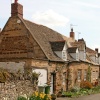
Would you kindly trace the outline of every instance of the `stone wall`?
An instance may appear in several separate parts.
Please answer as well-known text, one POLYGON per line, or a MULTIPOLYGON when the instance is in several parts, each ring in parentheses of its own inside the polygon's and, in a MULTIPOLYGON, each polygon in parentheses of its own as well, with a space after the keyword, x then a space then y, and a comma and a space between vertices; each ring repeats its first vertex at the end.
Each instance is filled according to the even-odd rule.
POLYGON ((1 33, 2 35, 0 37, 0 58, 2 59, 9 58, 7 59, 16 58, 14 59, 19 58, 36 58, 47 59, 41 48, 35 40, 31 35, 29 31, 28 31, 26 27, 23 23, 19 18, 20 17, 10 17, 5 26, 2 32, 1 33), (20 21, 19 23, 17 22, 20 21))
POLYGON ((33 84, 28 80, 19 80, 15 81, 3 83, 0 83, 0 100, 17 100, 17 97, 20 95, 25 95, 26 94, 28 96, 32 94, 34 89, 33 88, 33 84))
POLYGON ((81 81, 85 80, 84 79, 84 75, 85 71, 88 72, 89 65, 90 67, 91 74, 90 77, 91 83, 97 82, 96 81, 96 77, 98 80, 99 76, 99 65, 97 65, 85 62, 73 62, 69 64, 69 73, 68 71, 69 75, 69 79, 70 78, 68 83, 68 87, 71 88, 75 86, 80 86, 81 81), (82 79, 78 80, 78 70, 82 71, 81 72, 81 78, 82 79), (97 73, 98 71, 98 75, 97 73))

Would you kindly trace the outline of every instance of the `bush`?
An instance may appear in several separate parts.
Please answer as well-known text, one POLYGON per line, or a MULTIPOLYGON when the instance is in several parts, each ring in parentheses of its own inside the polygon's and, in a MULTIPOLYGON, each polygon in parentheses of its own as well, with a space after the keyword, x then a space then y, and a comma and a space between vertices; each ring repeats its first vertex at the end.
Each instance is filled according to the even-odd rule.
POLYGON ((91 89, 93 87, 91 83, 88 81, 82 81, 80 84, 81 89, 82 88, 91 89))
POLYGON ((52 98, 56 99, 57 95, 56 97, 56 94, 51 94, 51 99, 54 99, 52 98))
POLYGON ((16 99, 19 100, 28 100, 25 98, 26 97, 20 96, 16 99))
POLYGON ((80 89, 80 87, 76 86, 75 86, 69 91, 74 92, 78 92, 80 89))
POLYGON ((66 97, 72 97, 72 92, 68 91, 70 92, 65 92, 62 94, 66 97))

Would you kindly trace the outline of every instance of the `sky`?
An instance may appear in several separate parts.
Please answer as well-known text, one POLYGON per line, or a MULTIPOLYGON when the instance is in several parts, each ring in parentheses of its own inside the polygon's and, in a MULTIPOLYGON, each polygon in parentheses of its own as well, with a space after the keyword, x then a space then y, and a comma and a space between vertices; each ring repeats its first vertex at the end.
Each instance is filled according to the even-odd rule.
MULTIPOLYGON (((75 36, 76 40, 79 39, 83 38, 85 41, 87 46, 95 50, 95 48, 99 48, 100 49, 100 12, 100 0, 18 0, 19 3, 23 5, 23 8, 24 18, 33 22, 44 25, 68 37, 69 37, 69 33, 72 26, 75 33, 75 36)), ((0 28, 3 28, 6 23, 8 19, 11 15, 11 3, 15 2, 13 1, 15 0, 0 0, 0 28)))

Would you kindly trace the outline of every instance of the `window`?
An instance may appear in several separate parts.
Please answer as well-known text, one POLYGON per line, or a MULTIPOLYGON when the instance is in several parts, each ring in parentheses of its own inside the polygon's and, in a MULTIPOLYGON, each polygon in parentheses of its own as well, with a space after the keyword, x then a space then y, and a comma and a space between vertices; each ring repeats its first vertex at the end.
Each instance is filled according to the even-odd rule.
POLYGON ((66 51, 62 51, 62 58, 63 60, 67 60, 67 56, 66 51))
POLYGON ((94 72, 93 70, 92 75, 93 80, 95 80, 95 70, 94 72))
POLYGON ((66 73, 63 73, 63 77, 62 75, 63 80, 62 85, 65 85, 66 83, 66 73))
POLYGON ((82 71, 80 70, 78 70, 77 76, 77 80, 80 81, 81 79, 81 75, 82 71))
POLYGON ((86 80, 87 76, 87 70, 84 70, 84 82, 86 80))
POLYGON ((99 75, 98 71, 96 71, 96 79, 98 79, 99 75))

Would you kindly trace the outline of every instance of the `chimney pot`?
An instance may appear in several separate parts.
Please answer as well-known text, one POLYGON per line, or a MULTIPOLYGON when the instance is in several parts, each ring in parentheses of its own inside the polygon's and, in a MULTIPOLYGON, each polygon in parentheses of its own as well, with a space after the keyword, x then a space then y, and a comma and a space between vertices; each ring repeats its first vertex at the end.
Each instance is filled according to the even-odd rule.
POLYGON ((98 48, 95 48, 95 50, 98 54, 98 48))
POLYGON ((70 38, 75 39, 75 33, 73 32, 73 28, 71 28, 70 37, 70 38))

